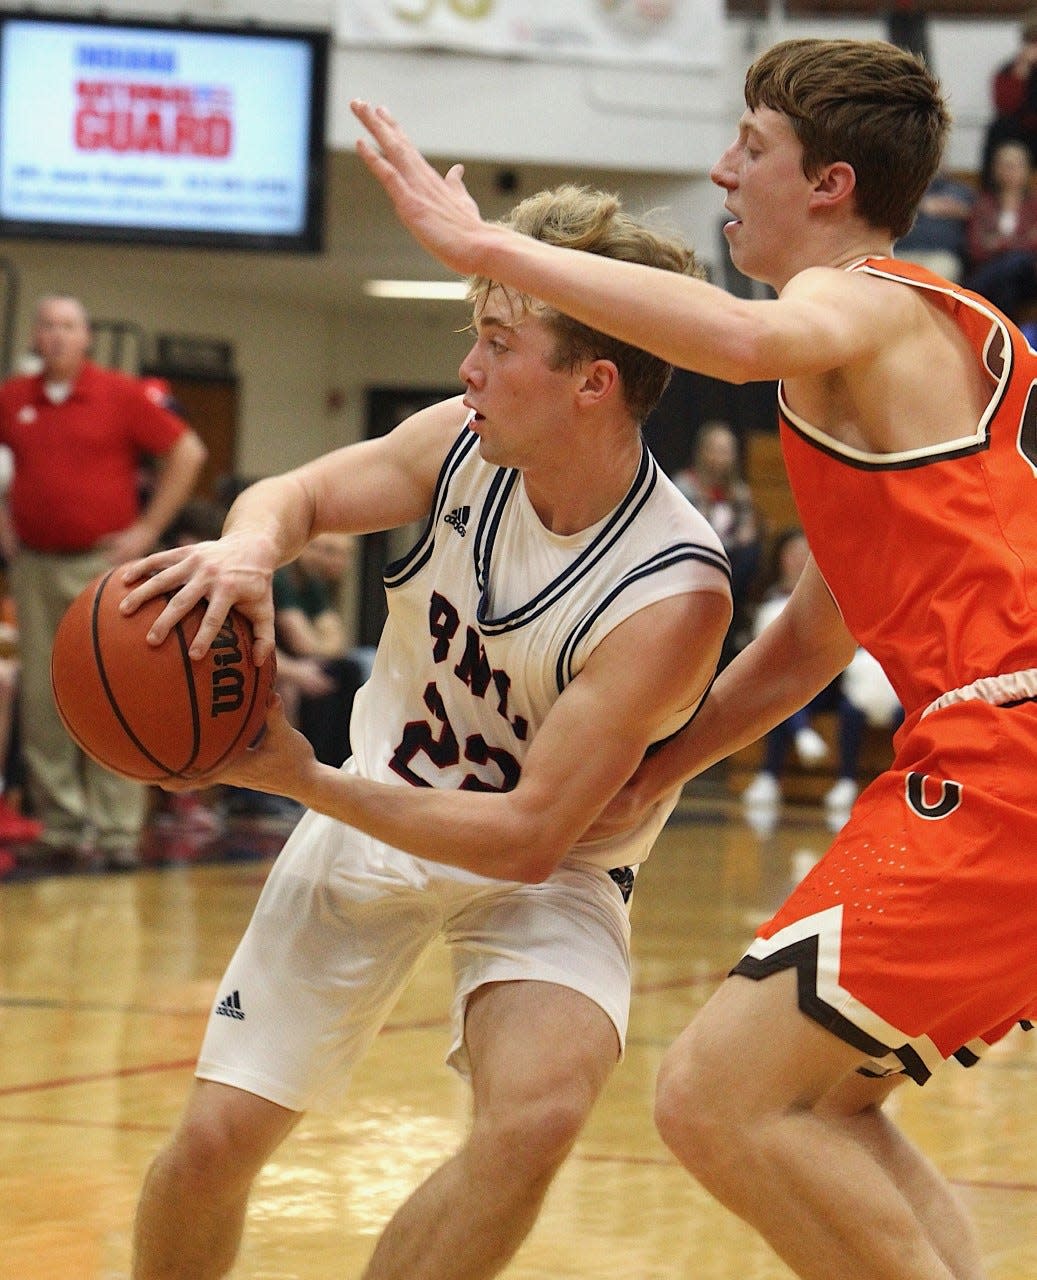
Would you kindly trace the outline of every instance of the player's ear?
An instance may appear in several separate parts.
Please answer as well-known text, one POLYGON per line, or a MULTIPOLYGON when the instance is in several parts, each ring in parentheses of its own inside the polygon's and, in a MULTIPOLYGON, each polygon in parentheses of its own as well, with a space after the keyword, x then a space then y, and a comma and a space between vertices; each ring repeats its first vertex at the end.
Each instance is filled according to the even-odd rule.
POLYGON ((854 191, 856 184, 856 174, 851 164, 839 161, 822 167, 815 179, 812 202, 818 204, 834 205, 846 200, 854 191))
POLYGON ((578 387, 578 394, 589 402, 603 399, 609 395, 620 390, 620 377, 618 369, 614 362, 604 359, 596 359, 587 362, 582 369, 582 379, 578 387))

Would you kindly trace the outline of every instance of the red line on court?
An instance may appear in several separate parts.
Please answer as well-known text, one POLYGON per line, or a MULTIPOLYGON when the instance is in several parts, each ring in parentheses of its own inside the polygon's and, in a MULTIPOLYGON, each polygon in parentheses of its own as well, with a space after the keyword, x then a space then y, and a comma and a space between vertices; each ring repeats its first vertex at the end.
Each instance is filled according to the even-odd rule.
POLYGON ((46 1081, 39 1081, 16 1085, 0 1087, 0 1097, 39 1092, 158 1072, 194 1068, 195 1059, 191 1058, 161 1063, 156 1063, 60 1078, 46 1081))
MULTIPOLYGON (((0 1098, 77 1086, 136 1076, 176 1070, 194 1069, 196 1058, 183 1059, 115 1069, 111 1070, 0 1087, 0 1098)), ((435 1028, 447 1025, 448 1020, 444 1018, 433 1018, 386 1024, 382 1034, 435 1028)))
POLYGON ((163 1134, 168 1133, 170 1128, 168 1124, 133 1122, 120 1120, 102 1121, 93 1121, 67 1117, 24 1115, 0 1115, 0 1125, 27 1125, 84 1129, 101 1129, 112 1131, 151 1133, 163 1134))

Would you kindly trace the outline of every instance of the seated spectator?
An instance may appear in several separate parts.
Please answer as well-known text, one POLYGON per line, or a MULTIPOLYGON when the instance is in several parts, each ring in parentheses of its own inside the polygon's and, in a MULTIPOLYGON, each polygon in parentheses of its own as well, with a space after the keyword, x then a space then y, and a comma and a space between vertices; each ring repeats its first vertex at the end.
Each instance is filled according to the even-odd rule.
POLYGON ((311 541, 295 561, 275 572, 273 590, 279 667, 277 688, 286 702, 286 712, 310 742, 319 761, 338 768, 350 755, 349 726, 353 697, 360 682, 360 665, 348 654, 348 639, 339 604, 340 590, 353 555, 354 539, 348 534, 324 533, 311 541))
MULTIPOLYGON (((794 749, 801 763, 809 767, 819 764, 828 756, 827 744, 811 725, 811 714, 825 702, 826 692, 770 731, 764 738, 764 759, 760 770, 743 793, 742 799, 747 819, 754 828, 762 833, 772 831, 777 819, 777 807, 781 799, 781 781, 790 747, 794 749)), ((758 635, 783 609, 808 559, 809 549, 805 535, 799 528, 789 528, 779 536, 774 549, 775 572, 773 584, 766 592, 756 611, 753 623, 753 635, 758 635)))
POLYGON ((934 177, 921 200, 915 222, 909 233, 896 243, 896 258, 914 262, 949 280, 960 282, 965 275, 967 255, 966 233, 968 220, 976 200, 976 190, 942 171, 934 177))
POLYGON ((1022 305, 1037 299, 1037 198, 1032 185, 1033 166, 1028 149, 1022 142, 1002 142, 996 149, 992 158, 990 187, 982 192, 976 202, 967 224, 967 240, 971 271, 965 282, 967 286, 984 296, 1013 320, 1019 319, 1022 305))
POLYGON ((762 527, 751 493, 741 474, 737 435, 726 422, 715 420, 703 423, 697 434, 691 463, 673 476, 674 483, 688 499, 706 518, 722 541, 731 565, 734 614, 721 663, 726 664, 745 640, 743 632, 752 625, 748 616, 748 594, 759 567, 762 551, 762 527))
POLYGON ((1000 144, 1006 141, 1022 142, 1028 147, 1032 163, 1037 164, 1037 8, 1024 15, 1021 25, 1019 48, 1012 58, 997 67, 991 80, 991 92, 994 114, 985 136, 981 162, 981 172, 984 184, 989 183, 992 173, 993 157, 1000 144))
POLYGON ((824 798, 827 822, 831 830, 838 831, 845 825, 859 790, 860 778, 860 761, 865 732, 868 727, 894 730, 903 720, 903 710, 891 685, 877 660, 866 650, 859 648, 839 680, 838 718, 839 762, 837 780, 824 798))

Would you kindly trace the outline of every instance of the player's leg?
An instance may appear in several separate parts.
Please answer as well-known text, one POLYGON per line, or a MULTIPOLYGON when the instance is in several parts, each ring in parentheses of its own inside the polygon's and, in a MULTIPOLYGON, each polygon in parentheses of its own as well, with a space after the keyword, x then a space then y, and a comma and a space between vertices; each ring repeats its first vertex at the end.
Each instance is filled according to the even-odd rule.
POLYGON ((250 1188, 263 1164, 296 1123, 299 1114, 237 1088, 201 1079, 196 1083, 179 1126, 167 1146, 158 1154, 145 1179, 135 1220, 133 1280, 216 1280, 229 1272, 239 1247, 250 1188))
POLYGON ((404 876, 414 861, 401 858, 402 871, 394 871, 389 854, 328 819, 308 813, 284 846, 268 877, 250 923, 224 974, 199 1056, 199 1082, 172 1143, 157 1160, 143 1190, 136 1237, 136 1280, 209 1280, 227 1274, 239 1245, 250 1186, 263 1163, 304 1111, 344 1094, 352 1067, 371 1044, 439 925, 436 902, 404 876))
POLYGON ((445 932, 452 951, 455 976, 453 1064, 470 1076, 474 1097, 472 1130, 462 1150, 419 1189, 394 1217, 378 1246, 364 1280, 466 1280, 497 1275, 531 1228, 553 1175, 571 1147, 621 1051, 629 1009, 629 868, 622 874, 579 863, 565 863, 544 883, 490 892, 483 888, 454 905, 445 932))
POLYGON ((883 1109, 883 1104, 893 1091, 907 1082, 907 1077, 901 1074, 875 1079, 853 1072, 817 1105, 819 1114, 843 1125, 854 1138, 871 1152, 878 1163, 886 1169, 913 1209, 919 1223, 954 1276, 968 1280, 985 1274, 975 1230, 959 1199, 946 1179, 904 1135, 883 1109))
POLYGON ((797 972, 792 968, 757 982, 738 977, 728 979, 667 1053, 659 1078, 657 1122, 663 1138, 686 1167, 715 1197, 753 1226, 802 1280, 979 1280, 983 1272, 963 1220, 949 1193, 898 1133, 872 1110, 887 1090, 850 1083, 849 1078, 866 1057, 799 1011, 797 1000, 797 972), (964 1256, 941 1256, 959 1246, 964 1256))
POLYGON ((491 984, 480 989, 469 1001, 465 1035, 473 1089, 473 1125, 463 1148, 412 1195, 388 1224, 365 1274, 365 1280, 476 1280, 498 1274, 532 1228, 552 1178, 571 1149, 620 1053, 616 1027, 602 1009, 582 993, 551 983, 524 981, 491 984))

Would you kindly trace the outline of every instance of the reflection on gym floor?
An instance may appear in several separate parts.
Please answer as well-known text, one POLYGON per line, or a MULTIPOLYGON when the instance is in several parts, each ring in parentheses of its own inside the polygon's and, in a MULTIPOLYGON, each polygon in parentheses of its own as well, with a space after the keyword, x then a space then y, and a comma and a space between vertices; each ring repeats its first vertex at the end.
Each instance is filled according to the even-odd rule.
MULTIPOLYGON (((35 1280, 114 1280, 128 1275, 130 1221, 143 1172, 179 1112, 214 989, 285 833, 276 819, 199 835, 167 823, 153 831, 144 870, 123 876, 44 868, 9 873, 0 883, 0 1227, 4 1275, 35 1280)), ((635 993, 627 1055, 553 1189, 540 1222, 505 1274, 512 1280, 553 1280, 557 1277, 635 1277, 642 1280, 783 1280, 789 1273, 753 1236, 693 1184, 655 1136, 651 1119, 654 1074, 663 1051, 739 954, 756 925, 823 851, 831 835, 822 804, 784 804, 773 823, 751 826, 733 787, 693 785, 638 879, 633 905, 635 993)), ((236 1277, 261 1280, 314 1280, 358 1275, 382 1225, 407 1192, 454 1149, 466 1126, 466 1090, 444 1066, 450 979, 445 952, 434 951, 360 1069, 335 1119, 306 1119, 259 1181, 236 1277)), ((1037 1128, 1032 1107, 1037 1076, 1037 1037, 1016 1033, 971 1072, 949 1067, 922 1090, 904 1088, 896 1100, 901 1122, 956 1184, 979 1225, 992 1280, 1032 1280, 1037 1273, 1037 1128)))

